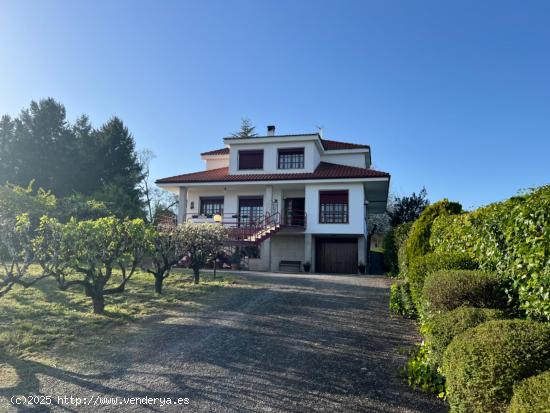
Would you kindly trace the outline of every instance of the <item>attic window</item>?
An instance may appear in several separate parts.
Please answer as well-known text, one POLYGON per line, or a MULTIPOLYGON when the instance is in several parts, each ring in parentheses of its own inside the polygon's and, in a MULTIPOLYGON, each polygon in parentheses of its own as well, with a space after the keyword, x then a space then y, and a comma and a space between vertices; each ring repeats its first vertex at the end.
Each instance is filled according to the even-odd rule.
POLYGON ((304 169, 304 148, 282 148, 278 150, 278 169, 304 169))
POLYGON ((239 170, 259 170, 263 169, 263 150, 240 150, 238 153, 238 164, 239 170))

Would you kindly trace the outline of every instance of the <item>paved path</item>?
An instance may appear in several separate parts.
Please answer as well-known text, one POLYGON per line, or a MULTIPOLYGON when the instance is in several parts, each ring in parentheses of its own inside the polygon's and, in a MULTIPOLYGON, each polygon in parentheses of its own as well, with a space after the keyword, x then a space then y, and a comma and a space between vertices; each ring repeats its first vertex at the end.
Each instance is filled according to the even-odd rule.
POLYGON ((444 405, 433 397, 412 391, 403 383, 397 372, 405 357, 400 350, 417 340, 416 330, 411 322, 398 318, 391 318, 388 311, 389 281, 382 277, 361 277, 243 273, 248 285, 241 285, 220 293, 202 309, 187 315, 150 320, 144 332, 127 335, 123 346, 118 344, 101 356, 95 355, 80 366, 59 368, 28 362, 19 368, 35 372, 26 378, 25 387, 44 395, 60 395, 84 397, 187 397, 190 401, 189 406, 140 406, 99 407, 66 405, 52 407, 52 411, 109 411, 293 412, 446 412, 444 405))

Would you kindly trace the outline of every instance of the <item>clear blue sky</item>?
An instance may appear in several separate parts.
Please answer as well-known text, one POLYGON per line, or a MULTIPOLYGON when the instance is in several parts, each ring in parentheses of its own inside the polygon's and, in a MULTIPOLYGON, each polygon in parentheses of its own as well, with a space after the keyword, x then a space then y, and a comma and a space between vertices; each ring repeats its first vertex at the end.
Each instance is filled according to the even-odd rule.
POLYGON ((241 117, 249 117, 262 133, 267 124, 275 124, 279 133, 310 132, 322 124, 326 138, 371 144, 375 168, 392 173, 392 192, 406 194, 426 186, 431 201, 447 196, 470 208, 506 198, 522 189, 550 182, 550 2, 546 1, 264 1, 0 1, 0 112, 15 115, 32 100, 52 96, 66 105, 70 120, 86 112, 97 126, 113 115, 121 116, 135 136, 139 149, 150 148, 158 156, 151 167, 155 178, 202 169, 199 152, 221 147, 223 137, 238 129, 241 117))

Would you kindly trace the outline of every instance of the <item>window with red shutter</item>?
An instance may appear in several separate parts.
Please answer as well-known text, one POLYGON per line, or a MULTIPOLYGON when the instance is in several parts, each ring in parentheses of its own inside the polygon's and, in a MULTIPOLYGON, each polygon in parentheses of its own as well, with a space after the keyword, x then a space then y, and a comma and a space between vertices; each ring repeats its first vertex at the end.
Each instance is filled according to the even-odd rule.
POLYGON ((348 190, 334 190, 332 191, 320 191, 319 196, 320 196, 319 219, 320 223, 349 223, 349 195, 348 190))
POLYGON ((263 162, 264 154, 263 150, 240 150, 238 153, 238 170, 256 170, 263 169, 263 162))

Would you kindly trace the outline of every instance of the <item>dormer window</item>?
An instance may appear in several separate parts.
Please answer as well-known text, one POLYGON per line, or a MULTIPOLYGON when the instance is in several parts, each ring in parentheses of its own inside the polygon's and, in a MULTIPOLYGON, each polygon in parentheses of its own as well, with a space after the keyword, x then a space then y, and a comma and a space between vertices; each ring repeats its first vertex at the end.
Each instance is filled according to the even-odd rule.
POLYGON ((278 169, 304 169, 304 148, 280 148, 278 151, 278 169))
POLYGON ((259 170, 263 169, 264 150, 240 150, 238 153, 238 170, 259 170))

